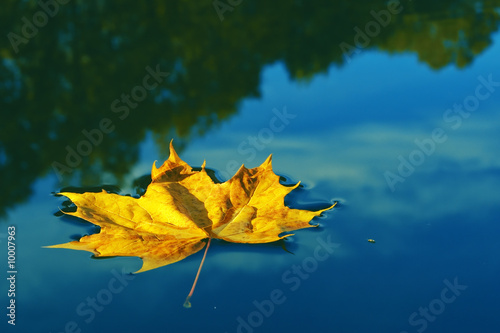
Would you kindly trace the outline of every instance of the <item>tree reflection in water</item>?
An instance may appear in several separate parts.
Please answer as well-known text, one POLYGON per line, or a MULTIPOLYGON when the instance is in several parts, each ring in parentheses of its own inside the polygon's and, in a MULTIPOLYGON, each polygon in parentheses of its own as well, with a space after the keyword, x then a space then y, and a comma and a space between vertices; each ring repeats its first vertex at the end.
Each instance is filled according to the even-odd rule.
POLYGON ((111 1, 92 3, 74 1, 44 9, 38 3, 7 0, 0 14, 0 25, 5 37, 0 48, 0 175, 2 187, 0 213, 29 197, 31 184, 38 178, 57 169, 61 186, 72 184, 99 184, 105 171, 120 179, 137 162, 140 143, 150 131, 160 146, 166 146, 173 136, 180 151, 193 137, 202 135, 215 124, 228 118, 236 112, 239 101, 246 97, 259 96, 259 77, 264 66, 279 61, 284 63, 292 79, 306 79, 326 70, 333 64, 341 66, 368 48, 391 52, 412 52, 435 70, 450 64, 463 68, 492 43, 491 34, 498 28, 500 1, 401 1, 401 11, 390 15, 390 22, 376 20, 390 4, 385 1, 316 1, 312 2, 264 1, 243 2, 231 11, 226 11, 222 20, 211 2, 200 3, 184 0, 161 2, 111 1), (45 10, 47 21, 28 37, 26 22, 33 22, 34 15, 45 10), (379 31, 373 26, 367 43, 355 45, 360 30, 366 33, 367 23, 380 22, 379 31), (355 47, 352 53, 343 54, 342 43, 355 47), (156 79, 152 71, 169 72, 156 79))

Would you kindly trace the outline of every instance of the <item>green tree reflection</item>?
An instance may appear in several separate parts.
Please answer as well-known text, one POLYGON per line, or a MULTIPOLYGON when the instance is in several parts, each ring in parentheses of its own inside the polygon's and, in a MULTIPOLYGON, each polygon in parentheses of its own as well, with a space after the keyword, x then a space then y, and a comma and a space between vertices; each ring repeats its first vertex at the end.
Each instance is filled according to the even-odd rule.
MULTIPOLYGON (((259 77, 263 67, 277 61, 284 61, 292 79, 308 78, 327 69, 333 64, 344 65, 347 59, 339 45, 344 42, 355 46, 356 27, 362 30, 374 17, 372 13, 387 9, 387 1, 262 1, 246 1, 224 13, 222 22, 211 1, 197 2, 187 0, 138 2, 129 0, 97 2, 49 0, 39 2, 5 0, 0 15, 0 28, 4 37, 0 49, 0 181, 2 185, 0 212, 29 197, 31 185, 36 179, 58 168, 61 185, 84 183, 88 185, 100 183, 103 173, 107 172, 118 178, 124 176, 138 158, 138 145, 150 131, 161 146, 174 136, 180 150, 193 136, 202 135, 215 124, 234 114, 242 97, 259 96, 259 77), (95 134, 90 153, 68 164, 68 147, 76 151, 83 140, 92 141, 82 132, 95 134), (153 87, 154 79, 144 82, 148 69, 170 73, 153 87), (36 29, 26 26, 38 19, 36 29), (109 119, 108 126, 101 127, 103 119, 109 119), (101 140, 94 130, 101 130, 101 140), (44 25, 43 12, 47 19, 44 25)), ((375 48, 389 52, 414 52, 431 67, 437 69, 450 64, 463 67, 471 63, 477 55, 491 44, 490 35, 498 29, 500 1, 420 1, 401 1, 402 10, 363 47, 356 50, 375 48)))

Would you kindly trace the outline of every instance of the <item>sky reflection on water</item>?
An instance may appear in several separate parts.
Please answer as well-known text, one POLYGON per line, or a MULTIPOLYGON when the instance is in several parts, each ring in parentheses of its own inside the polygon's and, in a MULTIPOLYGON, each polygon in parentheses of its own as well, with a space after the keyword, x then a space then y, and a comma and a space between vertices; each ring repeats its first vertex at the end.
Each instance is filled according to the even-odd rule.
MULTIPOLYGON (((65 142, 56 140, 47 146, 53 149, 30 166, 34 171, 16 190, 24 195, 3 202, 6 212, 0 227, 17 226, 18 293, 17 324, 14 329, 2 321, 9 331, 63 332, 67 326, 83 332, 135 331, 162 332, 192 332, 203 330, 222 332, 245 332, 243 321, 255 332, 372 332, 496 332, 499 323, 496 297, 500 291, 496 282, 499 275, 500 157, 496 152, 500 141, 500 86, 492 84, 489 96, 480 101, 476 110, 457 127, 443 118, 448 109, 474 95, 483 78, 500 83, 499 34, 494 33, 491 45, 478 53, 468 65, 459 69, 454 62, 437 70, 414 54, 386 52, 382 40, 379 48, 366 49, 346 64, 330 64, 325 71, 313 72, 307 80, 297 80, 289 74, 303 71, 279 59, 262 65, 258 94, 234 94, 235 110, 210 123, 210 115, 193 113, 194 123, 182 123, 183 128, 202 128, 199 134, 184 135, 157 129, 151 120, 126 123, 95 150, 96 155, 77 169, 75 174, 61 182, 49 165, 63 154, 65 142), (301 181, 304 187, 289 197, 290 206, 326 205, 338 199, 339 207, 313 222, 320 225, 319 229, 298 231, 286 244, 292 255, 273 245, 246 245, 215 242, 210 249, 189 311, 181 307, 201 260, 201 253, 169 266, 126 278, 116 276, 137 270, 141 264, 138 258, 89 259, 89 252, 47 249, 41 246, 65 242, 73 236, 93 232, 89 225, 54 216, 64 199, 49 195, 66 185, 89 186, 116 183, 124 193, 135 193, 132 181, 150 172, 152 162, 167 159, 166 145, 172 135, 183 159, 194 167, 206 162, 226 179, 243 163, 248 167, 259 166, 272 152, 274 170, 292 183, 301 181), (437 127, 447 136, 428 154, 420 153, 416 140, 428 142, 437 127), (124 287, 98 310, 89 305, 89 298, 103 298, 112 282, 124 287), (403 178, 397 170, 402 158, 409 162, 411 154, 424 160, 403 178), (456 281, 466 287, 449 303, 442 301, 443 290, 456 281), (323 262, 314 257, 315 249, 329 239, 336 248, 323 262), (264 315, 258 304, 267 304, 275 290, 281 291, 279 304, 274 303, 272 314, 264 315), (118 177, 98 161, 103 157, 122 162, 118 177), (307 262, 318 264, 308 273, 297 274, 294 267, 305 267, 307 262), (405 180, 391 185, 387 182, 387 171, 405 180), (424 307, 431 307, 432 321, 419 312, 424 307), (121 135, 136 125, 138 129, 131 138, 121 135), (127 152, 129 148, 134 158, 113 157, 127 152)), ((116 90, 97 98, 105 104, 83 124, 74 119, 60 138, 76 136, 104 116, 116 90)), ((166 106, 150 101, 133 111, 145 118, 171 109, 168 117, 184 112, 187 104, 166 106), (150 115, 145 107, 159 108, 150 115)), ((20 140, 20 153, 34 142, 30 136, 20 140)), ((10 161, 30 160, 15 155, 10 161)), ((133 72, 140 77, 143 67, 133 72)))

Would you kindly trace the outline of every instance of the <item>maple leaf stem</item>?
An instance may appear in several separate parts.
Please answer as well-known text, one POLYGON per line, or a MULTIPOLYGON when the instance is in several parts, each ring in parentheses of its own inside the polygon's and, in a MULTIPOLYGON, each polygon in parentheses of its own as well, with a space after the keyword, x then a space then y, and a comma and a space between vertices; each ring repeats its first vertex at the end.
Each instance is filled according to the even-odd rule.
POLYGON ((194 292, 195 287, 199 277, 203 264, 205 260, 208 249, 212 238, 210 237, 207 243, 207 245, 201 262, 198 270, 193 284, 189 294, 188 295, 185 301, 183 306, 186 308, 190 308, 191 306, 190 299, 194 292))

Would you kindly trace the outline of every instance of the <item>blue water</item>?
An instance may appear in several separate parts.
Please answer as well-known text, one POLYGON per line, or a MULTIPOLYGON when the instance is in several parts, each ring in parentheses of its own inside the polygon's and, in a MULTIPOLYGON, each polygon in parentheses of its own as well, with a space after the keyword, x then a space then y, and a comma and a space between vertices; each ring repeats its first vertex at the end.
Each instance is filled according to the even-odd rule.
MULTIPOLYGON (((123 176, 116 176, 92 159, 82 164, 75 176, 60 179, 50 166, 19 191, 30 193, 6 208, 0 227, 3 276, 7 276, 7 227, 16 227, 16 257, 15 326, 7 324, 8 284, 1 283, 2 332, 247 332, 398 332, 497 332, 500 321, 498 316, 500 232, 500 158, 497 152, 500 141, 500 34, 493 32, 490 44, 462 69, 451 63, 436 70, 412 52, 390 52, 375 48, 365 49, 343 65, 333 64, 307 79, 293 79, 282 59, 263 65, 258 77, 258 95, 239 98, 236 112, 191 136, 157 134, 153 124, 138 131, 134 149, 123 144, 123 151, 103 148, 106 158, 136 150, 138 159, 127 164, 123 176), (319 228, 296 231, 285 243, 290 254, 277 245, 249 245, 212 242, 189 310, 182 306, 192 284, 203 253, 199 252, 183 261, 137 275, 129 275, 141 267, 140 258, 91 259, 88 252, 41 248, 93 232, 90 225, 54 215, 63 204, 64 198, 50 195, 67 185, 92 186, 113 183, 120 187, 123 194, 135 194, 134 179, 149 173, 154 160, 161 162, 169 156, 166 148, 171 137, 180 147, 180 157, 194 167, 204 162, 223 179, 229 179, 241 164, 255 168, 273 153, 273 170, 291 183, 299 181, 304 185, 286 199, 291 207, 324 207, 338 200, 338 206, 313 221, 319 228), (84 179, 93 167, 98 170, 91 180, 84 179), (455 103, 463 111, 454 113, 455 103)), ((72 128, 77 138, 82 129, 94 126, 96 122, 80 125, 76 122, 72 128)), ((64 159, 64 143, 52 146, 64 159)), ((146 116, 146 109, 140 106, 130 112, 146 116)), ((7 155, 2 147, 0 160, 21 158, 7 155)))

